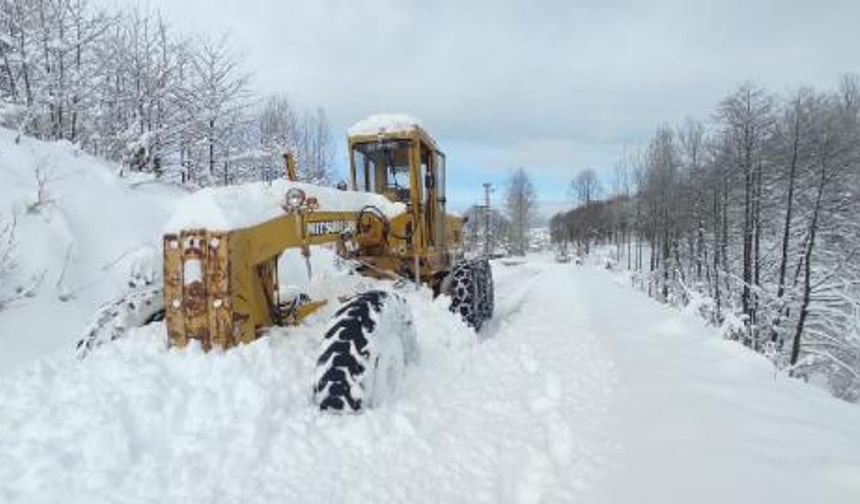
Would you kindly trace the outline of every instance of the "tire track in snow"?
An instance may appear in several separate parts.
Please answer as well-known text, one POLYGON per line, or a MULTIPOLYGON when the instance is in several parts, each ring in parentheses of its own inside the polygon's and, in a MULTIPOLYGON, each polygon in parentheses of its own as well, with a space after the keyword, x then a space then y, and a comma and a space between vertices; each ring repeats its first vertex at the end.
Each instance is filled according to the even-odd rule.
POLYGON ((578 293, 573 269, 566 265, 544 264, 541 275, 529 282, 529 289, 516 316, 510 319, 497 336, 500 341, 519 340, 521 365, 533 376, 532 380, 523 379, 535 392, 527 405, 534 422, 541 426, 542 447, 553 466, 551 483, 546 485, 544 497, 549 501, 588 500, 597 487, 603 470, 604 461, 614 444, 607 433, 612 386, 615 381, 614 368, 592 330, 590 318, 577 298, 588 293, 578 293))
POLYGON ((496 296, 497 296, 494 316, 485 322, 478 335, 480 339, 493 338, 504 324, 521 310, 527 295, 546 267, 539 264, 525 263, 513 266, 506 266, 498 262, 493 262, 493 270, 496 296))
POLYGON ((434 403, 446 421, 448 432, 459 440, 456 449, 469 454, 470 464, 465 468, 467 480, 482 481, 483 491, 472 496, 476 502, 554 502, 587 499, 599 479, 608 446, 612 445, 605 433, 614 372, 604 355, 597 339, 590 333, 588 316, 570 298, 571 285, 568 269, 552 264, 530 265, 533 270, 511 274, 508 284, 497 290, 500 321, 492 335, 472 350, 467 369, 449 369, 455 361, 448 360, 422 370, 429 373, 420 380, 435 384, 431 390, 423 390, 424 397, 409 399, 434 403))

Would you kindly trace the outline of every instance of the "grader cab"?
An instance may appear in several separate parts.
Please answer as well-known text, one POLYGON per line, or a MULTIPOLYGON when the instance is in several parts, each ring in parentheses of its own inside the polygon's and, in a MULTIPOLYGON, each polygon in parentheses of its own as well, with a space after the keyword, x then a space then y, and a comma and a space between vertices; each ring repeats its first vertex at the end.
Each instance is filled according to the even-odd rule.
MULTIPOLYGON (((445 157, 431 136, 416 121, 404 116, 373 116, 351 127, 348 139, 352 191, 343 191, 286 180, 279 183, 286 190, 278 202, 248 201, 265 209, 259 222, 214 223, 178 229, 163 236, 163 286, 159 302, 134 302, 137 317, 124 316, 142 323, 160 318, 156 308, 162 307, 170 346, 183 347, 195 340, 203 349, 225 349, 257 339, 271 326, 298 324, 328 302, 341 302, 343 298, 311 300, 305 295, 281 301, 279 286, 290 279, 279 278, 279 258, 287 249, 299 249, 307 259, 313 246, 332 245, 340 257, 352 263, 358 273, 379 279, 410 280, 451 296, 451 309, 477 330, 493 311, 492 277, 486 259, 457 261, 462 219, 445 214, 445 157)), ((355 411, 372 402, 372 389, 385 387, 377 377, 376 367, 408 363, 415 355, 416 344, 407 304, 395 288, 354 294, 342 303, 324 336, 320 352, 314 396, 322 409, 355 411), (385 344, 368 344, 375 338, 395 338, 385 344), (398 355, 373 355, 387 348, 398 355)), ((187 205, 191 208, 237 203, 234 189, 224 188, 223 198, 208 192, 206 204, 187 205)), ((79 343, 84 353, 99 343, 98 327, 79 343)), ((295 168, 288 163, 288 178, 294 179, 295 168)), ((383 376, 397 376, 389 370, 383 376)))
POLYGON ((445 274, 450 270, 460 243, 461 219, 446 215, 445 180, 445 155, 439 150, 431 136, 416 123, 401 121, 394 130, 374 125, 371 118, 352 128, 349 141, 351 184, 355 191, 381 194, 390 200, 405 204, 405 212, 384 225, 385 236, 367 235, 369 215, 379 215, 371 209, 359 214, 359 240, 361 261, 375 267, 367 270, 370 275, 377 269, 397 273, 430 284, 437 293, 445 274))

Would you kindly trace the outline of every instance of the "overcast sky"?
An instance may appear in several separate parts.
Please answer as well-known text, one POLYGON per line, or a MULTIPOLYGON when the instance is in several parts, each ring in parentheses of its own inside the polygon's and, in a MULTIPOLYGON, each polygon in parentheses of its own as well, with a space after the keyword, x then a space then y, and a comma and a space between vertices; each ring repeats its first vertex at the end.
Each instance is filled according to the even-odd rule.
POLYGON ((513 166, 528 168, 545 203, 565 200, 567 183, 578 170, 589 166, 608 177, 624 149, 642 145, 659 122, 677 122, 688 116, 706 119, 720 98, 746 80, 783 93, 800 86, 832 87, 843 72, 860 72, 860 0, 680 1, 336 0, 149 0, 182 32, 214 35, 228 30, 257 91, 286 93, 296 104, 325 108, 339 141, 339 165, 345 166, 343 142, 348 125, 374 112, 406 112, 421 119, 448 154, 451 202, 460 210, 478 199, 485 179, 501 187, 513 166))

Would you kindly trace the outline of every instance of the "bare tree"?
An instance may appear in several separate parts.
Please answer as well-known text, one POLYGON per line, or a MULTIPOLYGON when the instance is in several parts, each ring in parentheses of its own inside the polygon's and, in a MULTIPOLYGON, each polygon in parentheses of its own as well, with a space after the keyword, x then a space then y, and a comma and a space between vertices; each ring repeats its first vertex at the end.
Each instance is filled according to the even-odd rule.
POLYGON ((467 252, 476 254, 483 252, 485 245, 489 244, 490 252, 508 246, 508 239, 511 235, 511 225, 509 220, 496 209, 491 209, 488 213, 484 207, 473 205, 463 215, 466 220, 462 230, 463 247, 467 252))
POLYGON ((842 78, 836 91, 820 93, 803 88, 783 102, 760 88, 744 85, 721 102, 709 127, 689 120, 677 128, 660 127, 634 164, 631 197, 625 199, 616 187, 614 196, 554 217, 551 221, 553 240, 576 239, 587 234, 597 241, 612 242, 625 222, 620 216, 627 211, 639 246, 630 252, 635 282, 666 303, 681 305, 696 302, 697 309, 712 322, 725 325, 727 335, 770 357, 777 366, 798 377, 826 379, 835 395, 851 400, 860 400, 860 348, 856 336, 860 331, 860 150, 860 80, 851 76, 842 78))
MULTIPOLYGON (((248 106, 254 101, 248 87, 249 77, 243 70, 226 37, 200 40, 177 36, 159 12, 135 6, 112 13, 86 0, 0 0, 0 121, 5 126, 47 140, 67 139, 90 152, 122 163, 125 171, 153 173, 157 176, 181 175, 181 180, 197 186, 255 178, 260 146, 257 119, 248 106)), ((334 163, 329 122, 321 108, 298 112, 290 120, 291 137, 300 168, 314 181, 328 181, 334 163)))
POLYGON ((332 182, 334 147, 330 131, 330 126, 324 112, 320 109, 299 111, 295 109, 283 94, 268 97, 259 113, 257 119, 260 147, 266 154, 266 164, 276 165, 282 162, 282 155, 287 151, 296 157, 298 174, 300 180, 327 185, 332 182))
POLYGON ((590 167, 579 172, 577 176, 571 181, 570 188, 570 193, 575 197, 578 204, 583 206, 587 206, 599 197, 601 187, 599 179, 595 171, 590 167))
POLYGON ((742 306, 749 325, 755 325, 757 321, 758 298, 756 289, 760 284, 761 201, 763 182, 764 148, 774 124, 773 111, 773 98, 765 91, 749 84, 745 84, 721 103, 719 111, 719 119, 726 137, 733 165, 743 175, 743 209, 744 215, 742 232, 743 248, 742 306))
POLYGON ((537 202, 535 189, 525 169, 520 166, 511 176, 508 180, 505 199, 506 208, 510 222, 510 238, 511 252, 516 255, 525 255, 529 244, 529 230, 533 220, 537 202))

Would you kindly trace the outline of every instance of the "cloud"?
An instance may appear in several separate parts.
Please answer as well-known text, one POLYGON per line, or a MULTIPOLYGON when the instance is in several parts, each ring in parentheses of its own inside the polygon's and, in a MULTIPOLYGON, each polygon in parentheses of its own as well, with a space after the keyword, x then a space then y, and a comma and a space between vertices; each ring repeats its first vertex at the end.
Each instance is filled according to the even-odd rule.
POLYGON ((826 2, 783 0, 622 1, 514 0, 433 1, 371 0, 364 1, 320 0, 311 1, 219 0, 216 8, 210 0, 153 0, 181 29, 199 32, 230 30, 235 43, 247 54, 244 63, 255 76, 255 86, 266 92, 285 92, 303 104, 324 106, 338 132, 362 116, 381 111, 405 111, 423 119, 434 134, 447 146, 451 164, 467 159, 470 168, 488 173, 517 165, 529 167, 550 186, 561 180, 561 173, 586 166, 609 171, 624 147, 643 142, 659 123, 681 121, 687 114, 705 119, 719 98, 747 79, 781 92, 801 85, 830 86, 842 72, 858 72, 860 2, 834 0, 826 2))

